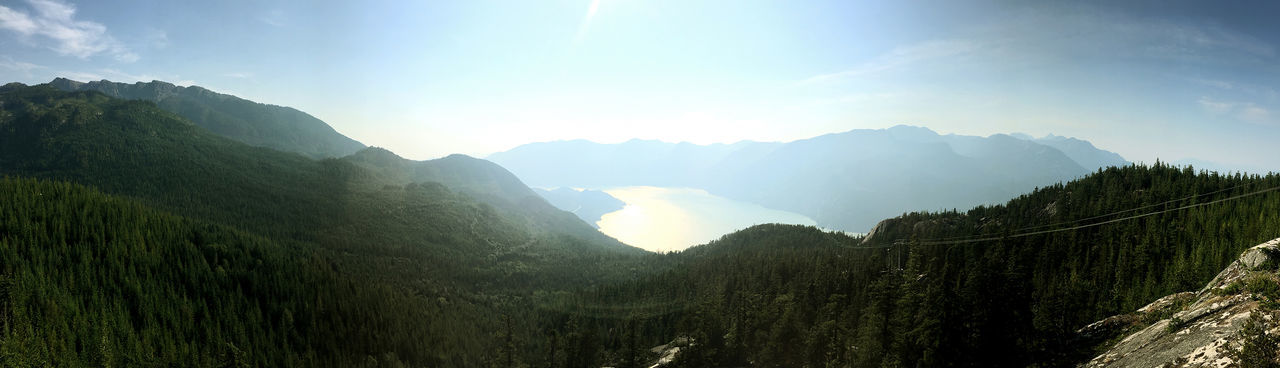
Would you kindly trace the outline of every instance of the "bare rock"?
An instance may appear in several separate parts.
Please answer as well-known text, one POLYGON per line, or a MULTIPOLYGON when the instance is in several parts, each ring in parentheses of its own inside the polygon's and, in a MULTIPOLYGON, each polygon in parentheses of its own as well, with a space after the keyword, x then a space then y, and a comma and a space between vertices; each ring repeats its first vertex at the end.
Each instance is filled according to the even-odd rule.
POLYGON ((1183 305, 1187 299, 1195 298, 1165 319, 1160 320, 1127 336, 1104 352, 1081 366, 1084 367, 1226 367, 1233 362, 1219 353, 1219 347, 1237 342, 1231 341, 1252 313, 1260 313, 1260 304, 1255 296, 1243 290, 1235 294, 1228 293, 1230 285, 1262 272, 1271 273, 1275 271, 1257 271, 1258 267, 1270 259, 1280 246, 1279 238, 1248 249, 1199 292, 1174 294, 1155 301, 1132 314, 1108 318, 1085 327, 1079 331, 1083 336, 1105 330, 1151 313, 1165 313, 1169 307, 1183 305))

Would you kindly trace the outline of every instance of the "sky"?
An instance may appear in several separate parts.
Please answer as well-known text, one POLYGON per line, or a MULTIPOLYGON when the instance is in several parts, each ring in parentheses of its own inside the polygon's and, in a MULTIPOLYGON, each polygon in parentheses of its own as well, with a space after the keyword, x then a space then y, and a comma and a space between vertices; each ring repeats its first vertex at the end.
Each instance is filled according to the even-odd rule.
POLYGON ((788 141, 836 132, 908 124, 928 127, 938 132, 973 135, 1020 132, 1038 136, 1053 134, 1083 138, 1136 162, 1192 159, 1241 169, 1280 171, 1280 83, 1280 24, 1272 21, 1280 2, 1096 1, 758 1, 750 0, 342 1, 130 1, 0 0, 0 80, 37 84, 61 76, 81 81, 105 79, 120 82, 161 80, 183 85, 196 85, 260 102, 294 107, 318 117, 352 138, 418 160, 459 153, 481 157, 529 142, 581 139, 610 143, 639 138, 704 144, 744 140, 788 141))

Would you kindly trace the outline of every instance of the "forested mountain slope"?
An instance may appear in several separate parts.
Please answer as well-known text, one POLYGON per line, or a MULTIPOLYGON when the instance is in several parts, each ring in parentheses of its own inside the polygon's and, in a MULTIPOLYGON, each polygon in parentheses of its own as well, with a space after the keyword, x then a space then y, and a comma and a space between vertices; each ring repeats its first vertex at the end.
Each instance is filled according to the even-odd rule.
MULTIPOLYGON (((640 280, 598 288, 587 294, 585 305, 629 299, 641 307, 661 300, 678 301, 644 317, 642 343, 661 344, 683 335, 695 342, 681 350, 675 366, 855 366, 991 367, 1072 366, 1088 360, 1109 336, 1082 336, 1075 331, 1103 317, 1131 311, 1170 293, 1198 290, 1250 245, 1280 236, 1280 190, 1280 176, 1225 176, 1162 165, 1111 168, 1070 183, 1043 188, 997 206, 980 207, 964 212, 914 213, 884 221, 869 238, 856 239, 807 227, 769 225, 749 229, 671 256, 672 269, 640 280), (1019 237, 1030 230, 1062 229, 1112 220, 1105 225, 1019 237), (958 242, 972 236, 994 240, 958 242), (1152 214, 1126 221, 1123 217, 1152 214)), ((602 330, 626 328, 610 318, 596 320, 602 330)), ((630 350, 622 344, 607 349, 630 350)))
MULTIPOLYGON (((337 271, 332 261, 287 243, 279 243, 248 233, 151 209, 134 202, 70 183, 7 178, 0 181, 0 297, 3 336, 0 340, 0 364, 7 366, 137 366, 142 365, 249 366, 322 365, 329 359, 352 362, 352 355, 385 354, 390 358, 417 361, 430 358, 408 346, 396 346, 396 334, 443 343, 437 336, 467 327, 447 320, 420 318, 439 313, 459 315, 465 311, 382 285, 371 286, 337 271), (410 319, 418 323, 412 326, 386 326, 387 322, 410 319), (387 336, 371 336, 372 328, 386 328, 387 336)), ((464 346, 475 342, 458 340, 452 343, 464 346)))
POLYGON ((339 157, 351 154, 364 147, 364 145, 337 132, 326 123, 310 115, 292 108, 263 104, 208 90, 197 86, 183 87, 160 81, 129 84, 104 80, 85 83, 58 77, 48 84, 64 91, 98 91, 115 98, 152 101, 162 108, 183 117, 216 134, 251 145, 298 153, 314 158, 339 157))
MULTIPOLYGON (((463 157, 421 162, 387 158, 426 173, 403 180, 387 180, 396 170, 370 168, 358 158, 313 160, 299 155, 246 145, 210 133, 150 102, 114 99, 97 92, 64 92, 48 87, 10 84, 0 89, 0 174, 70 181, 131 198, 154 212, 169 212, 252 239, 253 249, 271 249, 263 255, 305 264, 277 264, 245 257, 225 266, 246 268, 240 287, 321 288, 301 297, 292 290, 242 295, 235 289, 209 289, 192 308, 216 301, 232 303, 300 303, 290 314, 309 308, 342 326, 311 328, 286 345, 264 346, 250 360, 272 366, 299 359, 346 367, 364 361, 418 365, 475 366, 496 355, 498 316, 508 314, 532 322, 529 291, 563 291, 626 277, 643 252, 603 236, 571 214, 556 210, 495 164, 463 157), (277 280, 275 274, 303 277, 312 271, 343 282, 332 285, 277 280)), ((169 338, 135 342, 126 361, 165 365, 187 360, 212 365, 230 350, 219 348, 232 343, 244 353, 253 340, 231 338, 245 324, 259 320, 233 319, 231 324, 212 326, 190 345, 209 348, 165 355, 158 352, 177 341, 169 338)), ((131 247, 160 248, 183 247, 181 231, 145 244, 114 235, 118 231, 146 232, 145 224, 102 231, 84 242, 69 240, 68 246, 92 246, 125 253, 131 247)), ((13 349, 76 350, 68 358, 90 366, 108 362, 75 342, 101 337, 85 327, 50 339, 26 340, 13 349)), ((117 294, 89 303, 101 308, 84 313, 127 313, 118 323, 131 323, 140 331, 149 313, 173 313, 165 303, 110 306, 130 296, 117 294)), ((25 264, 18 260, 8 268, 44 267, 50 280, 76 279, 74 274, 99 271, 25 264)), ((58 210, 31 221, 43 224, 76 223, 75 217, 99 215, 58 210)), ((60 236, 83 230, 56 227, 46 231, 54 235, 18 247, 59 248, 60 236)), ((36 197, 36 206, 79 208, 66 197, 36 197)), ((56 324, 79 323, 81 317, 64 314, 46 318, 56 324)), ((44 286, 28 284, 9 293, 38 293, 44 286)), ((122 282, 129 274, 111 273, 100 282, 122 282)), ((163 253, 155 264, 186 264, 163 253)), ((532 327, 521 325, 514 328, 526 337, 532 327)), ((267 330, 264 339, 286 333, 267 330)))
POLYGON ((1198 290, 1248 246, 1280 235, 1280 176, 1219 175, 1163 165, 1108 168, 1071 182, 1040 188, 999 205, 936 213, 916 212, 882 221, 872 234, 859 238, 803 226, 760 225, 675 254, 650 254, 616 243, 564 211, 557 211, 499 166, 462 155, 418 163, 372 147, 343 158, 317 160, 221 138, 150 102, 114 99, 100 93, 11 84, 0 88, 0 174, 11 178, 0 181, 0 357, 0 365, 168 365, 471 366, 634 367, 653 360, 649 347, 672 342, 683 346, 672 366, 882 366, 969 367, 1072 366, 1093 358, 1111 337, 1076 332, 1093 321, 1134 310, 1167 294, 1198 290))

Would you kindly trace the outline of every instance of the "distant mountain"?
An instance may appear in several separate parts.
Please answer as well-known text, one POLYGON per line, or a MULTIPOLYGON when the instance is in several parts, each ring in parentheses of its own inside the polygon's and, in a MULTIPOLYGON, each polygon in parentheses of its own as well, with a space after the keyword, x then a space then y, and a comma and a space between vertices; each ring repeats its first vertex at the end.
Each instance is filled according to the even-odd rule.
POLYGON ((634 140, 618 144, 601 144, 578 140, 529 144, 488 156, 533 186, 590 188, 639 185, 697 187, 722 196, 800 213, 815 219, 820 226, 864 233, 880 219, 910 211, 962 208, 995 203, 1032 189, 1079 177, 1095 170, 1098 164, 1114 154, 1104 151, 1090 153, 1088 142, 1072 139, 1055 140, 1050 144, 998 134, 988 137, 940 135, 925 127, 900 126, 878 130, 856 130, 785 143, 745 142, 709 145, 634 140), (1102 157, 1081 164, 1053 145, 1063 146, 1081 158, 1102 157))
POLYGON ((1069 157, 1087 169, 1094 170, 1111 166, 1122 167, 1130 163, 1118 154, 1097 148, 1090 142, 1074 138, 1050 134, 1044 137, 1036 139, 1022 134, 1019 138, 1031 141, 1055 148, 1061 151, 1069 157))
POLYGON ((573 213, 586 222, 598 228, 596 223, 600 221, 603 215, 620 210, 624 207, 625 203, 603 191, 595 190, 576 190, 571 188, 562 187, 552 190, 540 189, 533 190, 557 208, 573 213))
POLYGON ((230 95, 217 93, 197 86, 183 87, 160 81, 129 84, 113 82, 105 80, 84 83, 63 78, 56 78, 48 84, 64 91, 93 90, 118 98, 153 101, 163 109, 179 115, 214 133, 251 145, 298 153, 314 158, 339 157, 351 154, 365 147, 361 143, 339 133, 324 122, 310 115, 292 108, 258 103, 230 95))

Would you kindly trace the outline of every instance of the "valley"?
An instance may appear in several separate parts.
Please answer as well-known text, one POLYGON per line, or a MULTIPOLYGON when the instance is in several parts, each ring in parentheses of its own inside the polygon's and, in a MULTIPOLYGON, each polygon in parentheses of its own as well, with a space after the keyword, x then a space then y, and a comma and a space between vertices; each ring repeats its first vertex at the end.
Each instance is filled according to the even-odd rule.
POLYGON ((0 367, 711 368, 1280 368, 1280 73, 1280 2, 1258 1, 736 1, 732 0, 183 1, 0 0, 0 367))
MULTIPOLYGON (((425 161, 407 160, 381 148, 365 148, 343 157, 317 158, 255 146, 207 130, 154 102, 117 99, 95 91, 63 91, 47 85, 0 87, 0 190, 2 277, 6 298, 0 356, 5 366, 70 365, 544 366, 641 366, 662 358, 651 346, 680 347, 662 366, 881 366, 889 363, 913 366, 1070 366, 1086 362, 1135 327, 1099 332, 1080 328, 1178 292, 1199 289, 1251 245, 1275 238, 1280 227, 1280 177, 1208 172, 1164 164, 1111 166, 1066 182, 1048 184, 1001 203, 963 210, 915 211, 879 221, 868 235, 820 229, 818 220, 692 189, 640 186, 561 192, 579 213, 558 209, 522 180, 495 163, 460 155, 425 161), (1105 225, 1023 236, 1024 231, 1099 222, 1105 225), (579 217, 594 210, 600 231, 579 217)), ((988 149, 960 143, 939 153, 988 149)), ((997 143, 1047 150, 997 136, 997 143)), ((988 142, 983 139, 950 137, 957 142, 988 142)))

